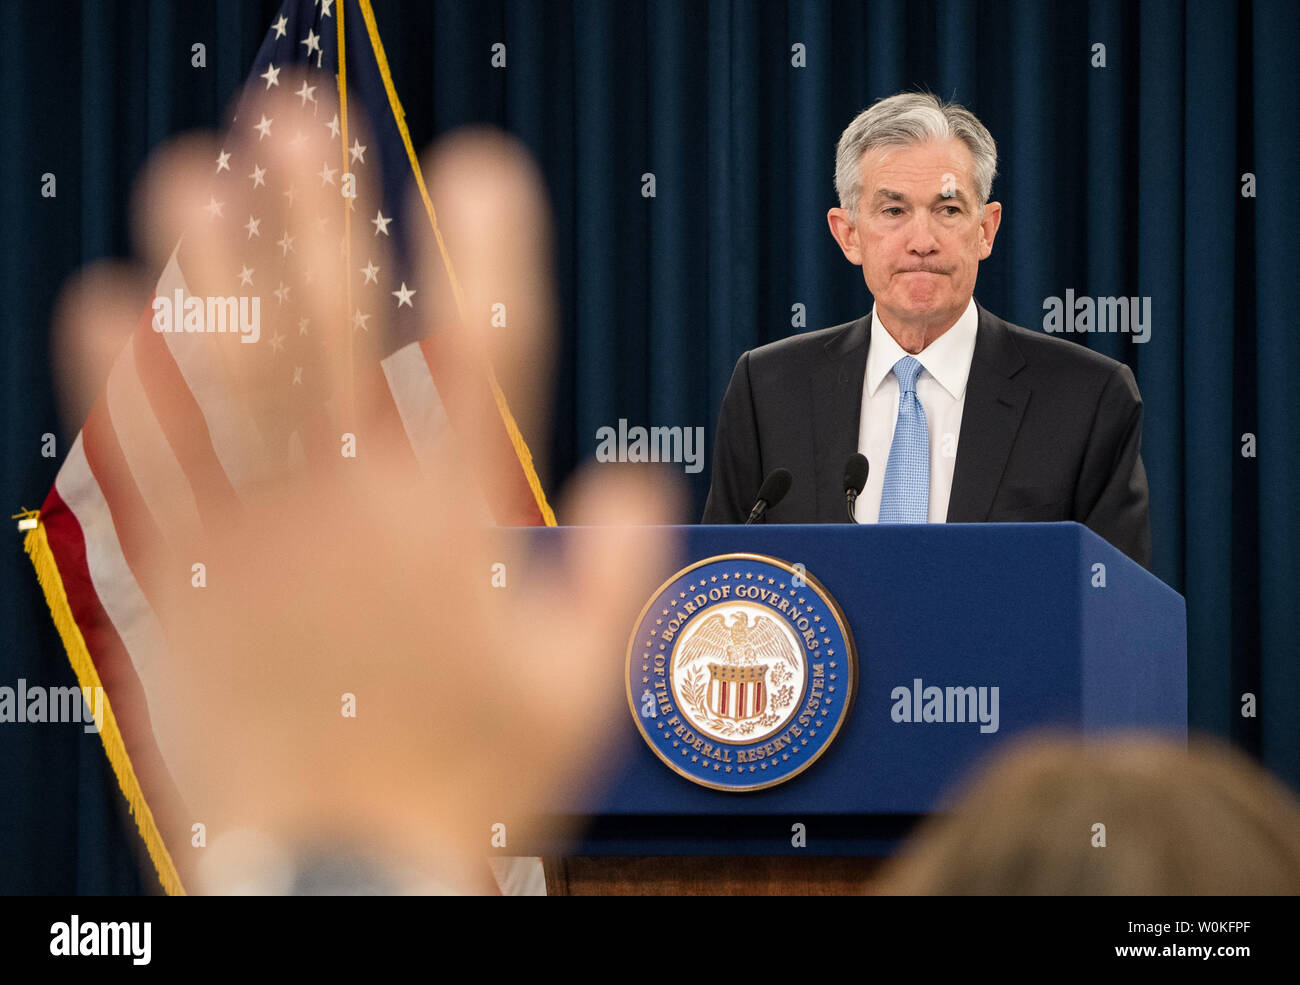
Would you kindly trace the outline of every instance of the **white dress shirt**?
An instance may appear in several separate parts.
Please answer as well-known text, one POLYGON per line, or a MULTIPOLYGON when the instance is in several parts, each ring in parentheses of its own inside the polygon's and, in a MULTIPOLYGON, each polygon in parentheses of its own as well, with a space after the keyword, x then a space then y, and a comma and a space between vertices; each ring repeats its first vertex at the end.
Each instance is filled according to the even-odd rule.
MULTIPOLYGON (((968 378, 976 340, 978 316, 973 298, 953 326, 914 357, 924 367, 916 382, 916 392, 925 414, 930 440, 929 523, 946 522, 968 378)), ((856 503, 855 516, 859 523, 878 522, 884 482, 897 415, 900 389, 892 366, 907 354, 881 323, 878 311, 873 305, 870 340, 863 389, 858 448, 870 464, 868 480, 856 503)))

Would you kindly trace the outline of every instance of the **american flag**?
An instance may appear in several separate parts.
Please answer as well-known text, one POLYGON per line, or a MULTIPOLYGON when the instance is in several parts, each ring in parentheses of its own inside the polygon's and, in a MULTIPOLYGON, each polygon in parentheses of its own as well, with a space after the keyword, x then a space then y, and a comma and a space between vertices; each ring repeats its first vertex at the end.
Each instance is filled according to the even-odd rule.
MULTIPOLYGON (((329 432, 326 405, 342 397, 325 373, 322 346, 338 327, 357 337, 388 326, 377 359, 354 366, 355 394, 410 447, 413 468, 429 467, 441 431, 456 420, 457 407, 447 405, 425 304, 437 289, 455 291, 454 270, 444 252, 446 285, 423 284, 411 259, 416 230, 407 228, 406 202, 421 199, 434 222, 368 0, 286 2, 263 42, 212 170, 199 225, 187 231, 156 283, 156 300, 190 295, 189 276, 213 252, 232 258, 228 294, 261 297, 257 386, 271 413, 249 414, 248 394, 231 394, 208 338, 178 330, 156 331, 156 305, 146 309, 60 470, 25 543, 82 687, 102 686, 106 696, 105 748, 166 892, 185 891, 173 860, 179 837, 189 837, 182 796, 167 768, 168 741, 184 712, 165 700, 156 671, 170 656, 152 600, 160 545, 184 541, 215 510, 254 494, 268 461, 310 469, 314 458, 339 455, 338 433, 329 432), (312 217, 316 242, 339 243, 333 270, 307 263, 305 244, 270 222, 303 191, 266 164, 267 149, 276 141, 328 140, 333 153, 315 176, 323 189, 339 188, 338 206, 312 217), (347 277, 347 308, 332 326, 313 324, 297 305, 322 277, 347 277), (293 112, 274 119, 259 111, 257 100, 290 82, 293 112), (340 60, 346 80, 346 98, 339 106, 340 60), (348 177, 356 183, 355 198, 341 193, 348 177)), ((477 487, 498 524, 527 525, 555 523, 522 440, 490 370, 480 392, 500 427, 491 435, 490 475, 478 475, 477 487)))

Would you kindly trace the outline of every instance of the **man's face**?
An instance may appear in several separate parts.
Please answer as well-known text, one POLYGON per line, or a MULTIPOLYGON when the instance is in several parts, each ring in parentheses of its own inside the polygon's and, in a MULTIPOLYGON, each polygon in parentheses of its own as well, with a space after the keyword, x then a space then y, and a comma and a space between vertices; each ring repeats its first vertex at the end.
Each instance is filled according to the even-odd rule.
POLYGON ((999 203, 988 203, 981 216, 972 175, 972 154, 958 138, 870 150, 861 160, 861 198, 853 222, 843 209, 831 209, 828 218, 833 234, 849 261, 863 267, 864 278, 886 324, 904 331, 924 330, 926 344, 953 324, 972 298, 979 262, 990 255, 1002 211, 999 203))

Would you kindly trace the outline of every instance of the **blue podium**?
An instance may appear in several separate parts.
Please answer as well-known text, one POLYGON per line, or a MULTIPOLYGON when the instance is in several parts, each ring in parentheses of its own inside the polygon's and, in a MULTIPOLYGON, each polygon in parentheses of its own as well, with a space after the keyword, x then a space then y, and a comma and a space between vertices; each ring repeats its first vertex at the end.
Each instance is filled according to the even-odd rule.
MULTIPOLYGON (((943 792, 995 746, 1025 731, 1053 727, 1089 734, 1130 728, 1185 736, 1188 721, 1185 599, 1077 522, 1048 524, 822 525, 701 526, 670 528, 683 547, 677 571, 701 560, 735 553, 754 554, 802 566, 838 602, 856 646, 857 678, 854 702, 833 743, 802 773, 779 785, 752 792, 724 792, 697 785, 667 767, 641 736, 624 690, 608 698, 621 707, 619 733, 609 743, 617 762, 602 784, 554 805, 554 813, 589 819, 576 855, 887 855, 916 818, 934 810, 943 792), (931 689, 979 695, 977 721, 915 720, 931 689), (790 833, 795 822, 806 825, 806 846, 793 847, 790 833)), ((561 547, 565 528, 510 530, 529 552, 561 547)), ((522 851, 546 852, 549 846, 532 844, 522 851)))

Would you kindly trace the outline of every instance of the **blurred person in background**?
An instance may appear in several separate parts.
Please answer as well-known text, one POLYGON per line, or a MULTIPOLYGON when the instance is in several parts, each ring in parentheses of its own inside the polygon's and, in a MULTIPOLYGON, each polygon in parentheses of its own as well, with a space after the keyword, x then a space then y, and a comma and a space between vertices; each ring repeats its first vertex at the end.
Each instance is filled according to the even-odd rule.
POLYGON ((1224 745, 1198 738, 1188 745, 1151 735, 1117 735, 1095 738, 1043 735, 1015 742, 967 777, 945 808, 925 822, 886 867, 873 889, 883 894, 940 895, 1291 895, 1300 893, 1300 803, 1283 785, 1244 755, 1224 745))

